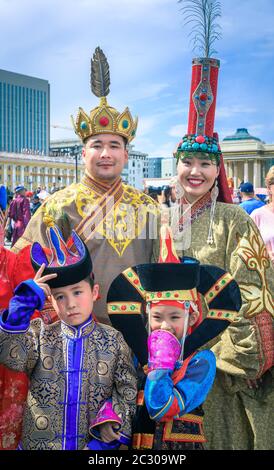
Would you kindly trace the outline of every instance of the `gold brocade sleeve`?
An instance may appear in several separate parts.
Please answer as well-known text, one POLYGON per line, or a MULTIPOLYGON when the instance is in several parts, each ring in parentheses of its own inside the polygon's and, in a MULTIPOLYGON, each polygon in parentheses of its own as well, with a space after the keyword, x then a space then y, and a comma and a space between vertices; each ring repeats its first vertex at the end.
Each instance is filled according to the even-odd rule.
POLYGON ((226 265, 224 269, 230 272, 239 285, 242 296, 242 307, 234 321, 223 334, 217 344, 213 346, 212 351, 216 354, 218 368, 230 374, 249 379, 254 379, 259 377, 273 365, 273 330, 274 300, 274 271, 272 263, 268 257, 264 243, 258 230, 252 220, 242 209, 235 207, 230 222, 226 247, 225 259, 226 265))
POLYGON ((15 371, 25 372, 30 376, 39 358, 39 343, 38 339, 41 325, 41 319, 32 320, 28 330, 27 331, 15 333, 6 331, 2 328, 0 328, 0 363, 15 371))

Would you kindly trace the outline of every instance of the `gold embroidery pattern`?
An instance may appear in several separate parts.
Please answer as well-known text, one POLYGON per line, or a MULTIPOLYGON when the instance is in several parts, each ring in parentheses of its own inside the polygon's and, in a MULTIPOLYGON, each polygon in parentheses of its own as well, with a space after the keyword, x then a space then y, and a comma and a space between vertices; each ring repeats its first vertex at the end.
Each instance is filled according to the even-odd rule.
POLYGON ((173 424, 174 424, 173 420, 165 424, 164 428, 163 437, 163 441, 189 442, 198 442, 202 443, 207 441, 206 440, 203 429, 203 418, 195 415, 187 414, 175 421, 190 422, 198 424, 199 430, 199 434, 194 434, 176 433, 172 432, 173 424))
POLYGON ((141 309, 142 305, 141 303, 131 302, 112 302, 107 304, 107 310, 109 315, 116 314, 141 314, 141 309))
POLYGON ((214 319, 222 320, 226 320, 232 323, 237 313, 236 311, 231 311, 225 310, 227 311, 222 310, 210 309, 208 313, 207 318, 214 319))
POLYGON ((212 302, 217 295, 231 282, 233 278, 229 273, 225 273, 223 276, 218 279, 218 280, 204 296, 207 303, 208 303, 212 302))
POLYGON ((173 291, 151 292, 147 292, 146 295, 146 302, 157 302, 163 300, 168 300, 187 301, 185 300, 192 301, 196 301, 197 299, 197 291, 196 289, 192 289, 190 290, 181 290, 173 291))
POLYGON ((247 308, 244 315, 248 318, 251 318, 264 311, 269 313, 274 317, 274 302, 270 291, 268 287, 266 276, 266 269, 270 267, 270 263, 265 246, 259 234, 255 231, 253 227, 250 227, 248 235, 239 239, 239 244, 236 252, 250 271, 256 271, 260 281, 260 286, 254 284, 244 283, 239 284, 242 296, 244 300, 247 304, 247 308))
MULTIPOLYGON (((126 249, 134 239, 141 235, 147 224, 149 216, 154 216, 156 225, 156 218, 159 213, 159 209, 154 201, 146 195, 127 185, 122 184, 123 195, 118 201, 114 201, 113 208, 96 227, 96 232, 97 236, 107 239, 109 243, 120 257, 121 257, 126 249)), ((82 218, 88 217, 97 206, 102 194, 82 182, 78 184, 73 184, 64 190, 58 192, 51 197, 41 209, 45 215, 51 215, 55 221, 61 221, 66 219, 66 208, 74 204, 77 213, 82 218)), ((147 238, 150 233, 145 233, 147 238)))
POLYGON ((129 268, 125 270, 124 270, 122 274, 132 285, 138 292, 141 296, 141 297, 145 299, 146 297, 146 292, 142 286, 140 280, 138 276, 134 270, 130 268, 129 268))

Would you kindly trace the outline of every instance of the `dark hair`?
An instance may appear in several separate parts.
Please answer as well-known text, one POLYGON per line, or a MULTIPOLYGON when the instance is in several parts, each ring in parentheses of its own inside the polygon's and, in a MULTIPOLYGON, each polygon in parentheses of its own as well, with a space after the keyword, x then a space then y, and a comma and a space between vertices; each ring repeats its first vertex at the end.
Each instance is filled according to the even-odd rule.
MULTIPOLYGON (((121 135, 117 134, 118 135, 123 139, 124 143, 125 149, 127 148, 128 142, 127 138, 121 135)), ((89 136, 84 139, 83 140, 83 144, 86 145, 88 141, 91 137, 92 137, 94 136, 89 136)))
POLYGON ((162 202, 168 206, 166 207, 170 207, 171 205, 171 201, 170 203, 171 197, 171 189, 168 185, 164 190, 164 197, 166 199, 162 202))
POLYGON ((94 275, 92 272, 91 275, 86 277, 84 280, 85 281, 90 284, 91 289, 93 289, 95 283, 94 280, 94 275))

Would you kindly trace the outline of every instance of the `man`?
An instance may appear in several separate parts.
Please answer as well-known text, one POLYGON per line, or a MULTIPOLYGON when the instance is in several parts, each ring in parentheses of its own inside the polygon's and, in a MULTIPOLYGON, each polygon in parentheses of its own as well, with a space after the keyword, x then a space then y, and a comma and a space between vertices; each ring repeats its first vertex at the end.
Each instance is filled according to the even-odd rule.
POLYGON ((250 215, 253 211, 253 210, 263 206, 265 204, 264 203, 255 197, 254 190, 252 183, 248 182, 241 184, 240 189, 242 201, 239 205, 241 207, 250 215))
POLYGON ((151 198, 128 185, 122 183, 121 173, 128 159, 127 143, 134 138, 137 126, 137 119, 134 121, 127 107, 121 114, 107 103, 106 96, 109 91, 109 73, 107 61, 102 51, 97 47, 92 62, 92 92, 101 99, 99 105, 88 114, 80 107, 74 125, 75 131, 82 140, 84 145, 82 155, 86 170, 82 181, 50 196, 34 215, 24 235, 15 246, 15 252, 34 241, 47 245, 46 226, 43 222, 44 217, 53 219, 61 230, 66 240, 73 228, 86 244, 94 263, 95 278, 99 278, 102 291, 100 300, 95 303, 94 313, 99 321, 110 323, 106 311, 106 294, 113 279, 121 272, 130 266, 151 261, 153 237, 156 231, 158 211, 157 205, 151 198))
POLYGON ((12 242, 12 247, 16 243, 18 239, 22 236, 29 221, 31 217, 30 208, 30 204, 29 200, 26 196, 26 189, 22 185, 15 187, 15 197, 11 203, 9 208, 8 215, 8 219, 7 224, 9 223, 9 219, 13 222, 12 242))

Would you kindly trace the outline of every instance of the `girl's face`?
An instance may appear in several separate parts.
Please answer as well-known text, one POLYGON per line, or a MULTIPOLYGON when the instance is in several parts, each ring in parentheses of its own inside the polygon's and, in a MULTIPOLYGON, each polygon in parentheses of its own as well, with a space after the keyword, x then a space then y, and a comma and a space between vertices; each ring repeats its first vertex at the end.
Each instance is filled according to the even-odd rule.
POLYGON ((190 158, 185 157, 181 160, 179 160, 177 168, 178 176, 185 193, 185 196, 189 203, 194 203, 209 191, 210 191, 219 173, 219 168, 215 163, 208 159, 202 159, 194 156, 190 158))
POLYGON ((197 321, 198 317, 198 312, 194 312, 190 315, 182 308, 177 307, 169 305, 157 305, 152 303, 150 307, 150 326, 152 331, 159 329, 164 329, 169 331, 180 340, 184 334, 184 328, 186 315, 189 315, 189 320, 187 326, 191 326, 197 321))

